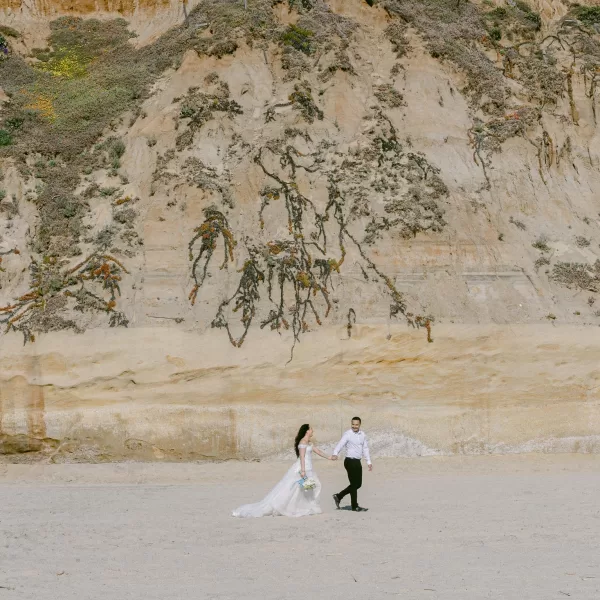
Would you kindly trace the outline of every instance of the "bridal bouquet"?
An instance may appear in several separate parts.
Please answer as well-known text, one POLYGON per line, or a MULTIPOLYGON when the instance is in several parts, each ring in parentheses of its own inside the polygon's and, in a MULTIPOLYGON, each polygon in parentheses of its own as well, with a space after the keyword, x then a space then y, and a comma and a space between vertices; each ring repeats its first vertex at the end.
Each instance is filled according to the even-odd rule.
POLYGON ((303 490, 308 490, 312 489, 316 487, 316 481, 312 478, 306 478, 298 481, 299 484, 303 490))

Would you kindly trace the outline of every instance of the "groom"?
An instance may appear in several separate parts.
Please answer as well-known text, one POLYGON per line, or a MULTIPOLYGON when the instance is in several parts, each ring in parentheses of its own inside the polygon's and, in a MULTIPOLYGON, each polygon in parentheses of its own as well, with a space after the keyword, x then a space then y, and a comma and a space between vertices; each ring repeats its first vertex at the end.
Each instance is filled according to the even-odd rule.
POLYGON ((362 486, 362 467, 361 460, 363 456, 366 458, 369 470, 372 471, 372 466, 367 439, 365 433, 360 430, 361 426, 361 419, 358 417, 354 417, 351 422, 351 429, 345 432, 335 448, 332 457, 333 460, 337 460, 338 455, 343 448, 346 447, 346 457, 344 462, 344 466, 347 472, 350 485, 342 491, 332 496, 338 510, 340 507, 340 501, 348 494, 350 494, 352 511, 359 512, 369 510, 359 506, 357 499, 357 490, 362 486))

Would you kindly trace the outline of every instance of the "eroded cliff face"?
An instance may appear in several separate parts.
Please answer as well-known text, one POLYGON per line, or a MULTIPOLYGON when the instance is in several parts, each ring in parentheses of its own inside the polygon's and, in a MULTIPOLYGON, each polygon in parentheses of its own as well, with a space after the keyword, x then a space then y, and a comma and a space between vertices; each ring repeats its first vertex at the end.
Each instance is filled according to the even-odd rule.
POLYGON ((23 41, 30 47, 43 47, 49 34, 49 25, 52 20, 66 16, 101 19, 123 18, 127 20, 131 29, 138 36, 134 43, 139 44, 150 43, 170 28, 181 23, 188 13, 197 4, 197 0, 60 0, 35 0, 31 1, 15 0, 0 0, 0 23, 17 29, 23 36, 23 41))
MULTIPOLYGON (((0 85, 4 90, 0 233, 0 318, 6 331, 0 339, 0 450, 14 460, 25 455, 60 460, 255 458, 276 455, 289 447, 290 431, 310 421, 324 444, 332 442, 355 413, 361 414, 379 455, 583 451, 600 450, 600 248, 600 149, 596 123, 595 82, 600 65, 599 12, 555 2, 532 5, 391 1, 377 5, 337 0, 328 4, 203 3, 183 15, 183 5, 99 7, 104 25, 71 19, 52 24, 48 51, 37 51, 23 24, 22 37, 5 36, 10 54, 0 65, 0 85), (124 25, 110 19, 118 9, 139 34, 149 10, 157 26, 133 46, 124 25), (183 24, 166 32, 171 17, 183 24)), ((5 14, 58 14, 64 9, 25 8, 11 5, 5 14)))

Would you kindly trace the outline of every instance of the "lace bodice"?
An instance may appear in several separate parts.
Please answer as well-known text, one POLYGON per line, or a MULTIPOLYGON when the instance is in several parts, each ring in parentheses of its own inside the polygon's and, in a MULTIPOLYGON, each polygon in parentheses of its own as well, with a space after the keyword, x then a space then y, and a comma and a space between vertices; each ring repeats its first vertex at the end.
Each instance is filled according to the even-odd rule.
POLYGON ((312 470, 312 451, 313 449, 311 445, 301 444, 299 444, 298 449, 303 448, 306 450, 305 455, 305 467, 306 471, 308 471, 312 470))

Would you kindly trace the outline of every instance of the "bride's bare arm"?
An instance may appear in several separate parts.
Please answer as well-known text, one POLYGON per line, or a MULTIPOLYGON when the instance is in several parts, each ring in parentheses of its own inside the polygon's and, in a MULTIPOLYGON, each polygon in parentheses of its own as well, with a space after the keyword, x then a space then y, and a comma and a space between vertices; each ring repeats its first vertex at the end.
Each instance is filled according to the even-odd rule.
POLYGON ((313 451, 320 456, 326 459, 331 460, 332 457, 327 455, 318 449, 317 447, 313 446, 313 451))
POLYGON ((305 460, 306 448, 302 447, 299 447, 299 456, 301 464, 301 473, 300 473, 303 478, 306 477, 305 464, 305 460))

